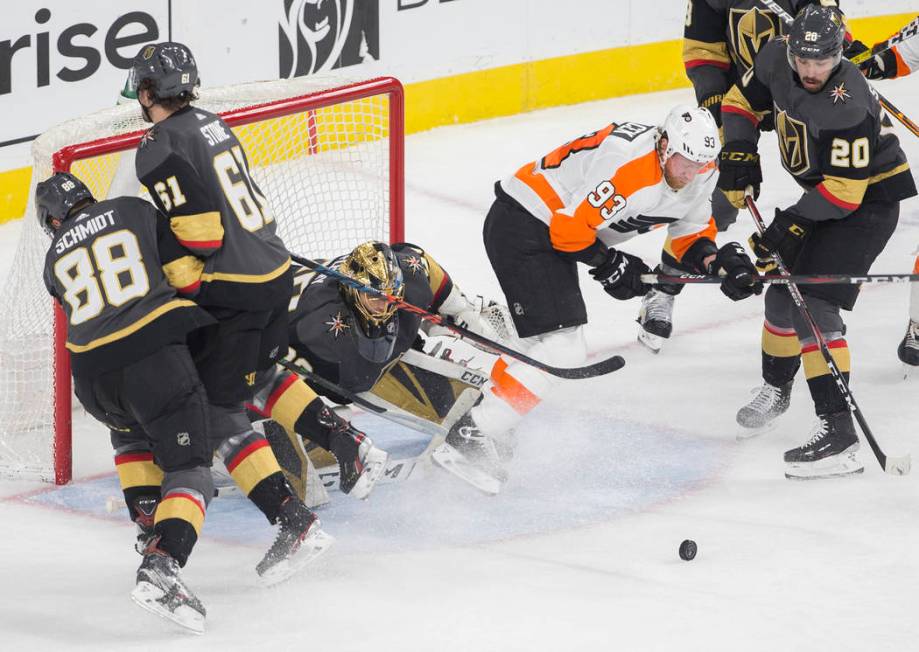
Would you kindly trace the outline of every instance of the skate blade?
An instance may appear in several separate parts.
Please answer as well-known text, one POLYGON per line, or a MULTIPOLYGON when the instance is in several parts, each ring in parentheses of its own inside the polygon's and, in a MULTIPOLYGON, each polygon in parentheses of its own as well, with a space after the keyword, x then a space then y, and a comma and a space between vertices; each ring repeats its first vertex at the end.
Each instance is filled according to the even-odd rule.
POLYGON ((786 463, 785 478, 793 480, 807 480, 846 477, 859 474, 864 472, 864 465, 856 459, 854 452, 845 452, 832 458, 842 458, 840 459, 830 459, 809 463, 786 463))
POLYGON ((647 332, 643 328, 639 327, 637 341, 643 345, 654 354, 658 354, 662 347, 664 338, 647 332))
POLYGON ((472 464, 450 445, 445 443, 440 446, 433 451, 431 458, 435 465, 450 473, 488 495, 497 495, 502 489, 504 482, 472 464))
POLYGON ((283 560, 271 567, 259 576, 259 584, 266 588, 275 586, 289 579, 304 569, 329 549, 336 539, 320 529, 311 529, 295 554, 291 557, 283 560))
POLYGON ((758 437, 773 431, 777 426, 777 422, 774 420, 758 427, 748 427, 738 424, 741 429, 736 432, 736 441, 744 441, 758 437))
POLYGON ((388 453, 374 446, 363 461, 364 467, 364 471, 352 488, 348 495, 363 501, 369 496, 376 484, 384 474, 389 457, 388 453))
POLYGON ((205 616, 186 605, 180 605, 175 611, 171 611, 162 604, 161 600, 165 593, 162 589, 148 582, 139 582, 131 593, 131 598, 140 607, 178 625, 186 630, 199 635, 204 634, 205 630, 205 616))

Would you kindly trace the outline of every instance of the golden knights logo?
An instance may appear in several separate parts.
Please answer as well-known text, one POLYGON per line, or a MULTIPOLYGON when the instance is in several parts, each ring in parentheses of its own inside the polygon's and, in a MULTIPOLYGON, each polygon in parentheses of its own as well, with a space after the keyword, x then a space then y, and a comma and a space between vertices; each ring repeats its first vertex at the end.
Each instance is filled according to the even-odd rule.
POLYGON ((290 78, 357 64, 369 58, 379 61, 379 3, 363 0, 283 0, 283 11, 279 26, 279 65, 281 78, 290 78))
POLYGON ((763 46, 772 38, 781 34, 781 23, 775 15, 761 8, 756 7, 751 9, 731 9, 729 14, 731 43, 737 58, 738 70, 741 76, 747 73, 752 67, 756 56, 763 46))
POLYGON ((807 124, 790 117, 785 111, 778 111, 775 120, 775 124, 779 139, 780 150, 784 167, 792 174, 797 176, 806 172, 810 167, 808 149, 807 124))

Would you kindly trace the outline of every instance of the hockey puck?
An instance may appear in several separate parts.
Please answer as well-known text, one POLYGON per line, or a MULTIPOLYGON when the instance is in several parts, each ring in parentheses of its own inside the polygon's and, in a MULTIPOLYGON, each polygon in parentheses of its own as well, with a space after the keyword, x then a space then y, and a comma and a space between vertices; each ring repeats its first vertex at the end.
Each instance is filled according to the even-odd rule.
POLYGON ((697 544, 692 540, 687 539, 682 542, 679 547, 679 555, 681 559, 688 561, 694 559, 697 553, 697 544))

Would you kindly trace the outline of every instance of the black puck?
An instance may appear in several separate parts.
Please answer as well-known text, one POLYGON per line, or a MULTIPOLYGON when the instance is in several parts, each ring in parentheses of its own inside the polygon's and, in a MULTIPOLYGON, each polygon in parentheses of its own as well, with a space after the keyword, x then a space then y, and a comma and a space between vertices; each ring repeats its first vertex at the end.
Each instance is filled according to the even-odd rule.
POLYGON ((679 547, 679 555, 681 559, 688 561, 694 559, 697 553, 697 544, 692 540, 687 539, 682 542, 679 547))

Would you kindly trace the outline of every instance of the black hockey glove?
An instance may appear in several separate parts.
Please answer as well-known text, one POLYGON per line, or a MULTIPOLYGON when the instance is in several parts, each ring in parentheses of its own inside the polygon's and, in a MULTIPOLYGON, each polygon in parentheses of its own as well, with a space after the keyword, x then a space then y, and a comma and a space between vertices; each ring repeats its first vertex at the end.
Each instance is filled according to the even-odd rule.
POLYGON ((897 64, 896 57, 893 50, 888 50, 870 58, 861 64, 860 68, 863 74, 870 80, 877 80, 890 79, 896 77, 897 73, 897 64))
POLYGON ((721 247, 718 251, 715 260, 709 265, 709 273, 713 275, 724 275, 720 287, 723 294, 734 301, 742 300, 754 294, 759 295, 763 290, 763 284, 755 278, 756 270, 752 261, 738 242, 731 242, 721 247))
POLYGON ((717 187, 724 193, 728 200, 734 207, 739 209, 744 207, 744 198, 747 187, 752 186, 754 198, 758 198, 762 179, 762 174, 759 155, 755 144, 748 141, 736 140, 725 144, 721 151, 717 187))
POLYGON ((864 43, 857 39, 854 40, 845 47, 843 51, 843 58, 850 60, 870 50, 864 43))
POLYGON ((700 101, 699 105, 704 108, 708 109, 712 115, 719 129, 722 127, 722 116, 721 114, 722 102, 724 95, 723 93, 718 93, 709 96, 700 101))
MULTIPOLYGON (((801 249, 813 227, 813 222, 790 212, 776 209, 775 218, 762 235, 754 233, 750 238, 750 245, 755 255, 760 259, 768 259, 777 254, 789 270, 793 266, 801 249)), ((762 267, 758 261, 758 266, 762 267)))
POLYGON ((610 248, 606 261, 588 272, 600 283, 606 292, 618 300, 626 300, 646 294, 652 287, 648 284, 642 282, 640 276, 651 272, 650 268, 638 257, 610 248))

